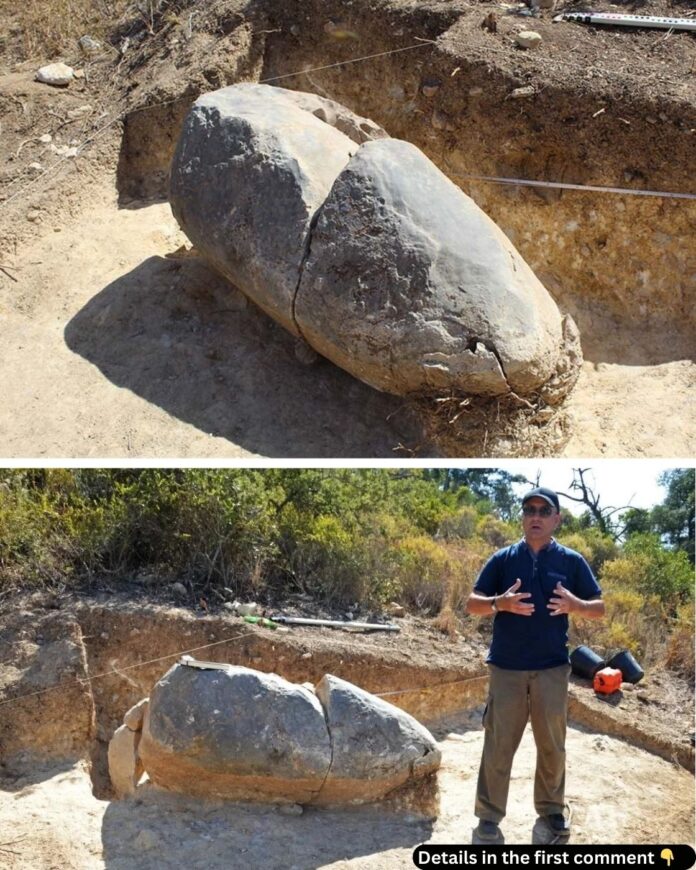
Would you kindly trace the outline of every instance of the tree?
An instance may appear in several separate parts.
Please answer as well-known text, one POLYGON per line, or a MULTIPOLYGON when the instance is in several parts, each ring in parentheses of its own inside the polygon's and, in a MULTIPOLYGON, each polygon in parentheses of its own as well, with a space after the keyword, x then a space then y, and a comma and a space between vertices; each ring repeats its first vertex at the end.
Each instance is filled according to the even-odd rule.
POLYGON ((489 501, 502 520, 508 521, 515 518, 519 512, 519 499, 513 488, 513 484, 527 482, 524 476, 508 472, 501 469, 488 469, 484 468, 468 469, 449 468, 449 469, 430 469, 428 475, 439 483, 443 490, 456 492, 462 488, 467 488, 477 499, 489 501))
POLYGON ((625 526, 621 514, 630 509, 629 505, 617 507, 611 506, 601 506, 601 495, 595 492, 592 486, 585 477, 591 468, 574 468, 573 473, 573 480, 569 487, 572 492, 579 493, 573 496, 569 493, 558 493, 573 501, 587 505, 588 513, 593 522, 603 535, 608 535, 615 541, 621 538, 625 533, 625 526))
POLYGON ((675 469, 664 472, 657 481, 668 488, 668 493, 662 505, 656 506, 653 510, 653 519, 656 531, 668 540, 675 549, 685 551, 692 564, 694 563, 695 537, 695 471, 693 468, 675 469))
POLYGON ((667 495, 662 504, 654 506, 651 510, 637 509, 630 510, 625 517, 626 534, 629 539, 634 536, 643 534, 655 534, 672 549, 685 552, 692 564, 694 564, 695 534, 694 526, 695 520, 694 469, 670 469, 659 476, 658 480, 661 485, 667 487, 667 495))

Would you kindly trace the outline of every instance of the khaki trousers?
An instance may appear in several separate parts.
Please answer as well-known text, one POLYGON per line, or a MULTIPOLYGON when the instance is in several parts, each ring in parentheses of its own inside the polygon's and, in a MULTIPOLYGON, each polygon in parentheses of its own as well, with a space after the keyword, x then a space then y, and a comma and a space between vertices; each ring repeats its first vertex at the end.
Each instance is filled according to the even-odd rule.
POLYGON ((475 812, 476 817, 498 823, 505 816, 513 758, 521 740, 527 722, 530 717, 537 750, 537 760, 534 787, 534 800, 536 811, 540 816, 563 812, 565 784, 565 746, 570 665, 535 671, 519 671, 503 669, 489 664, 489 696, 483 720, 485 731, 484 746, 478 779, 475 812))

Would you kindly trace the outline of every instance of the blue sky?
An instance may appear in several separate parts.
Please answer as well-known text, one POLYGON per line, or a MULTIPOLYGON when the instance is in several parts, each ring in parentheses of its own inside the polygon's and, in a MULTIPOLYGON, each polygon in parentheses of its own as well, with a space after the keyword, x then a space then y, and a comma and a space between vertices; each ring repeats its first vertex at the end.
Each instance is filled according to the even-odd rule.
MULTIPOLYGON (((532 480, 536 479, 537 471, 541 472, 540 484, 559 491, 568 491, 573 477, 572 468, 579 467, 592 469, 584 477, 601 496, 600 505, 617 507, 627 505, 634 507, 648 508, 664 499, 666 491, 656 483, 660 473, 671 468, 680 467, 678 463, 661 460, 580 460, 546 459, 542 460, 500 460, 490 464, 512 472, 522 474, 532 480)), ((561 505, 576 514, 584 512, 584 506, 560 497, 561 505)), ((526 488, 520 486, 520 493, 526 488)))

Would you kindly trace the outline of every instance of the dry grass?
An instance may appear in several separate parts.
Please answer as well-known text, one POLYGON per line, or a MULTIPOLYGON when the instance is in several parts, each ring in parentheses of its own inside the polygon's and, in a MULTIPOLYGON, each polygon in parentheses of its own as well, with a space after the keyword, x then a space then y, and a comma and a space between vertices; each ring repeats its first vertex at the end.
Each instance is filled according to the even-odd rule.
POLYGON ((665 657, 665 664, 671 670, 679 674, 693 684, 696 674, 695 650, 694 645, 694 612, 693 603, 689 602, 679 608, 667 646, 665 657))
POLYGON ((32 59, 49 60, 62 56, 79 57, 78 38, 87 34, 102 42, 125 15, 143 15, 147 4, 142 4, 144 12, 140 12, 133 0, 48 0, 31 0, 27 3, 17 3, 13 0, 0 0, 0 23, 6 35, 2 46, 5 61, 9 63, 32 59))
POLYGON ((445 605, 433 621, 433 626, 438 630, 447 635, 451 641, 455 642, 461 627, 461 622, 454 612, 449 606, 445 605))
POLYGON ((551 407, 538 398, 530 401, 511 393, 501 397, 455 396, 415 401, 415 410, 421 421, 425 434, 442 455, 454 457, 535 456, 555 455, 561 451, 571 436, 568 412, 562 407, 551 407))
POLYGON ((488 548, 481 540, 471 541, 465 546, 445 545, 448 558, 447 570, 443 574, 444 586, 440 610, 433 622, 434 627, 454 640, 463 625, 461 617, 464 613, 465 604, 481 569, 490 553, 488 548))

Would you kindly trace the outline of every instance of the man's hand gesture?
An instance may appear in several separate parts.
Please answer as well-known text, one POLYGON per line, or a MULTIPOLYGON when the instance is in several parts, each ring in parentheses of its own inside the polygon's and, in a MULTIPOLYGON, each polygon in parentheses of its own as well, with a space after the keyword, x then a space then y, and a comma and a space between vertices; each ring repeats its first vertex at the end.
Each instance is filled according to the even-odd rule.
POLYGON ((498 610, 512 613, 524 616, 531 616, 534 611, 534 604, 524 602, 520 599, 531 597, 531 593, 518 593, 517 591, 521 585, 521 580, 518 578, 512 586, 502 595, 497 598, 496 606, 498 610))
POLYGON ((553 595, 546 607, 551 611, 551 616, 566 614, 566 615, 578 609, 579 599, 569 591, 568 591, 559 581, 553 591, 553 595))

